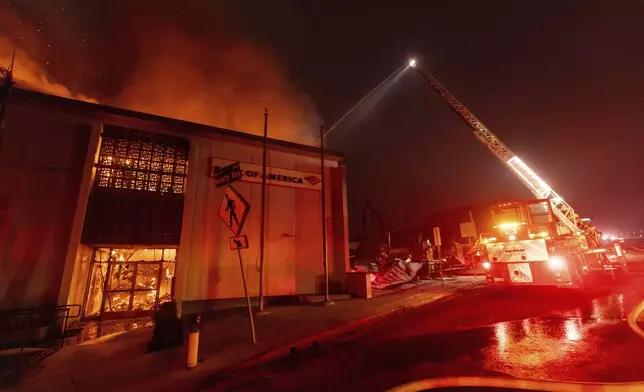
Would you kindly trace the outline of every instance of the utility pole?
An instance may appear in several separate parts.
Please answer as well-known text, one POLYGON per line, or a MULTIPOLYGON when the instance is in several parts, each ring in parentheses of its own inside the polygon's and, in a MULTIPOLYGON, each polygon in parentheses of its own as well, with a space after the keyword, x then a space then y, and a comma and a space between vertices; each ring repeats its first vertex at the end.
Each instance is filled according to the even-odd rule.
POLYGON ((264 127, 263 150, 262 178, 261 195, 260 244, 259 292, 259 313, 264 312, 264 266, 265 244, 265 231, 266 223, 265 219, 266 213, 266 190, 267 168, 267 153, 268 141, 267 132, 268 112, 265 108, 264 117, 264 127))
POLYGON ((331 305, 335 303, 330 300, 329 285, 329 270, 328 263, 327 240, 327 225, 326 202, 326 191, 325 168, 325 159, 324 140, 325 136, 324 131, 324 123, 322 122, 320 126, 320 157, 321 179, 321 197, 322 219, 322 245, 323 259, 325 283, 325 299, 323 302, 324 305, 331 305))

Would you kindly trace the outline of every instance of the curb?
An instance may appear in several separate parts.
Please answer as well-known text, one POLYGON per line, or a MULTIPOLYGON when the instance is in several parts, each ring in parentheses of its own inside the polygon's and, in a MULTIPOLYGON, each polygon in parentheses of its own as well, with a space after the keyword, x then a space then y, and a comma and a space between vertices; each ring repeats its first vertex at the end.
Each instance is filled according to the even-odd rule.
POLYGON ((638 326, 637 320, 639 316, 644 310, 644 301, 642 301, 634 308, 627 318, 627 322, 630 328, 639 336, 644 339, 644 331, 638 326))
POLYGON ((311 347, 315 343, 329 339, 346 333, 357 328, 387 320, 407 311, 413 309, 435 302, 439 300, 453 295, 459 292, 484 284, 486 282, 474 282, 450 289, 432 296, 407 304, 398 306, 389 310, 362 318, 354 320, 330 329, 316 333, 290 343, 273 348, 239 363, 220 370, 216 373, 234 373, 256 367, 262 364, 288 355, 292 352, 311 347))
POLYGON ((493 377, 451 377, 447 378, 428 379, 416 381, 398 386, 388 390, 387 392, 417 392, 432 389, 455 387, 474 387, 509 388, 536 391, 563 392, 573 392, 582 391, 586 392, 595 391, 613 392, 642 391, 644 387, 644 382, 620 383, 576 383, 549 381, 527 380, 493 377))

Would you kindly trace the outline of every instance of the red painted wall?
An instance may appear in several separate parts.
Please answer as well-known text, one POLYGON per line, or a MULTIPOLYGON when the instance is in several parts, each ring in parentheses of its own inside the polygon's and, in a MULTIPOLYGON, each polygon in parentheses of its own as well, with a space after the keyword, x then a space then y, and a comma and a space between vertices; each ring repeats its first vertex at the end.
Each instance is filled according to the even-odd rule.
POLYGON ((73 217, 78 195, 90 134, 89 126, 68 120, 54 118, 42 111, 36 112, 23 107, 9 106, 6 115, 6 126, 0 158, 0 310, 30 308, 56 304, 66 257, 73 217))

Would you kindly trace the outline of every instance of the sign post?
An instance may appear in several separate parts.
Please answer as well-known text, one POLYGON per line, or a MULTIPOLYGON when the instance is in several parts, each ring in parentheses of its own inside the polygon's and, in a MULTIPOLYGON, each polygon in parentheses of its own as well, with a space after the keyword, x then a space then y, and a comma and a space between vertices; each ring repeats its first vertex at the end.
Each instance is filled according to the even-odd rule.
POLYGON ((329 282, 329 274, 327 240, 327 226, 326 203, 325 180, 324 133, 324 123, 321 123, 320 128, 320 168, 321 172, 320 176, 321 180, 321 195, 322 227, 322 245, 323 261, 325 285, 324 287, 325 293, 325 298, 322 303, 325 305, 332 305, 335 303, 330 299, 329 282))
POLYGON ((245 295, 246 301, 249 317, 251 332, 251 337, 254 344, 257 342, 254 321, 250 299, 248 294, 246 281, 245 277, 240 247, 237 250, 239 260, 243 286, 245 295))
POLYGON ((251 337, 254 344, 257 342, 256 337, 254 321, 250 298, 248 294, 247 286, 241 253, 241 249, 248 249, 248 239, 246 235, 239 235, 247 217, 250 206, 248 202, 233 188, 229 184, 225 191, 219 211, 219 216, 234 235, 229 240, 230 249, 237 251, 239 261, 243 287, 249 316, 249 320, 251 332, 251 337))
POLYGON ((268 131, 267 127, 268 123, 268 112, 265 107, 264 118, 263 157, 262 170, 261 203, 260 239, 259 270, 259 295, 258 306, 260 314, 263 314, 264 310, 264 263, 265 253, 266 221, 265 222, 266 212, 267 162, 268 131))
POLYGON ((441 283, 442 289, 444 286, 443 265, 442 258, 441 245, 442 245, 440 232, 440 228, 438 227, 434 227, 433 229, 434 241, 437 247, 438 256, 440 272, 441 279, 441 283))

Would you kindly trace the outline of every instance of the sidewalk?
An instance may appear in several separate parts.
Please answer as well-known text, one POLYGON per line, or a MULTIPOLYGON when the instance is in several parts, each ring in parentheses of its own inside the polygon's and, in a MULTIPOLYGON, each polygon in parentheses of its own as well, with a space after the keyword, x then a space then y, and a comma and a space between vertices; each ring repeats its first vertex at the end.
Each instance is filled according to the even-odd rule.
POLYGON ((445 282, 445 286, 442 290, 440 280, 369 299, 349 299, 337 301, 335 305, 325 307, 312 305, 272 307, 267 309, 269 313, 255 318, 258 344, 254 345, 250 342, 248 318, 243 307, 238 312, 210 320, 203 325, 200 342, 200 357, 204 361, 191 371, 185 369, 186 346, 151 354, 145 353, 153 328, 141 328, 121 335, 106 337, 84 344, 65 347, 20 376, 20 381, 9 382, 1 380, 0 389, 27 391, 138 391, 192 391, 198 389, 200 380, 233 366, 258 364, 262 362, 288 353, 292 345, 301 348, 306 347, 316 340, 320 340, 356 329, 362 326, 396 314, 405 309, 420 306, 480 284, 484 278, 460 277, 455 280, 445 282))

